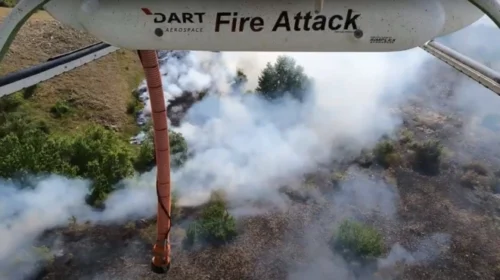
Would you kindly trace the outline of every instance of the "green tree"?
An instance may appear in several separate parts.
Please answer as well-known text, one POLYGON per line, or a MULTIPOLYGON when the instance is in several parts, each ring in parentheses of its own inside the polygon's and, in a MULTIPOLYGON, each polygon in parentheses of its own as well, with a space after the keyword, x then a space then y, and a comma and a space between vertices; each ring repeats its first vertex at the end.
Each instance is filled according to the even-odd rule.
POLYGON ((302 101, 305 93, 310 89, 311 83, 310 79, 304 74, 304 70, 302 66, 297 65, 293 58, 286 56, 280 56, 274 64, 268 63, 258 79, 258 86, 256 90, 258 92, 268 99, 274 99, 282 97, 287 93, 289 93, 294 97, 302 101))
POLYGON ((133 153, 129 144, 121 139, 117 134, 105 129, 101 126, 92 126, 76 136, 72 143, 71 160, 72 165, 77 166, 79 171, 79 176, 92 179, 93 181, 91 199, 93 201, 98 201, 102 200, 113 190, 113 186, 122 179, 133 174, 133 153))
POLYGON ((133 174, 133 160, 134 154, 129 144, 114 133, 98 125, 91 126, 79 133, 67 135, 57 134, 49 135, 46 130, 39 122, 30 120, 27 115, 26 118, 14 120, 9 117, 0 118, 0 159, 0 177, 21 179, 30 174, 38 175, 49 174, 56 174, 71 177, 80 177, 92 180, 91 193, 89 202, 101 201, 113 190, 113 186, 124 178, 133 174))

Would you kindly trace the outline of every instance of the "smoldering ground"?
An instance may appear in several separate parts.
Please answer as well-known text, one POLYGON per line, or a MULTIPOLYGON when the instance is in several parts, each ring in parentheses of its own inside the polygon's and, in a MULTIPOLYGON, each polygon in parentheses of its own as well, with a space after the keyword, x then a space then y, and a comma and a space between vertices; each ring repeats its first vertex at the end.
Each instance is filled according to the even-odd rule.
MULTIPOLYGON (((420 50, 416 49, 405 52, 386 54, 287 54, 295 59, 315 81, 315 87, 303 104, 286 97, 274 103, 267 102, 255 95, 232 91, 231 83, 238 67, 249 76, 249 85, 256 84, 256 74, 268 61, 272 62, 278 54, 221 53, 217 54, 198 52, 185 53, 170 59, 164 58, 163 69, 166 99, 186 91, 190 92, 207 91, 209 96, 191 108, 178 130, 183 133, 193 154, 183 167, 173 173, 174 189, 179 192, 179 205, 197 205, 203 202, 212 190, 221 189, 226 191, 234 210, 242 209, 248 201, 265 200, 269 205, 291 205, 279 191, 279 187, 300 180, 303 174, 314 171, 317 166, 340 160, 345 156, 373 146, 382 135, 393 133, 401 123, 401 116, 392 109, 406 100, 405 94, 414 94, 407 86, 422 83, 416 72, 421 64, 430 57, 420 50)), ((34 190, 10 186, 2 187, 9 193, 1 202, 8 214, 2 215, 2 240, 13 240, 2 247, 2 260, 21 247, 29 248, 36 236, 48 228, 67 224, 68 219, 74 216, 79 221, 89 220, 96 223, 122 222, 127 219, 153 216, 155 210, 154 171, 125 181, 125 188, 113 194, 108 200, 105 212, 95 212, 84 204, 88 183, 56 177, 40 180, 34 190), (34 216, 37 221, 31 226, 25 226, 34 216)), ((15 278, 16 266, 8 266, 7 272, 15 278)), ((363 205, 371 198, 362 196, 357 203, 363 205)))
MULTIPOLYGON (((500 105, 500 98, 493 92, 466 76, 456 71, 450 66, 438 60, 428 60, 422 74, 428 82, 423 85, 424 90, 415 96, 418 103, 424 104, 435 112, 437 117, 441 116, 446 121, 441 121, 439 135, 450 147, 459 152, 455 155, 461 161, 467 161, 480 160, 496 164, 500 163, 500 154, 497 148, 499 141, 498 132, 500 128, 500 118, 497 112, 500 105)), ((500 30, 489 18, 485 17, 469 27, 438 39, 437 41, 497 71, 499 70, 500 56, 496 48, 500 41, 500 30)))

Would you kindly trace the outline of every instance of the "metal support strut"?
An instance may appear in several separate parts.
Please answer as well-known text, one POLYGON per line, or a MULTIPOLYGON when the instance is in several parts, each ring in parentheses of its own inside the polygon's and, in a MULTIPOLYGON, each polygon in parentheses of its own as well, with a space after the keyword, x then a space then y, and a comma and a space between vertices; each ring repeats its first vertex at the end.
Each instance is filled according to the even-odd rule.
POLYGON ((496 0, 469 0, 469 3, 470 2, 482 11, 500 28, 500 3, 496 0))
POLYGON ((0 62, 1 62, 18 32, 31 15, 51 0, 20 0, 4 20, 0 27, 0 62))
POLYGON ((170 249, 169 236, 171 225, 171 216, 170 218, 171 204, 170 165, 170 154, 168 128, 166 109, 159 65, 156 51, 148 50, 140 50, 138 53, 144 70, 151 103, 153 125, 154 131, 154 144, 156 157, 157 171, 157 177, 156 184, 158 200, 157 217, 157 238, 153 248, 153 256, 151 266, 153 272, 158 273, 163 273, 167 272, 170 266, 170 249))

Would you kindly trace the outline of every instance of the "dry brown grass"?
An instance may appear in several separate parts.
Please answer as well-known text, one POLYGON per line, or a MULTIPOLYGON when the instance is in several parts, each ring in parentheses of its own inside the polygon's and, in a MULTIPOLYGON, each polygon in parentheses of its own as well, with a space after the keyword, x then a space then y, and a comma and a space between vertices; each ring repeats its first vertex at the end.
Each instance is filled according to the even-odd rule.
MULTIPOLYGON (((120 50, 112 54, 38 85, 33 96, 28 103, 27 110, 36 117, 45 120, 55 128, 60 128, 65 131, 75 129, 88 122, 96 122, 124 132, 128 135, 135 133, 136 127, 134 117, 126 114, 127 105, 133 98, 131 92, 139 83, 143 76, 141 65, 135 53, 127 50, 120 50), (70 102, 74 109, 75 113, 62 120, 52 120, 49 109, 58 101, 70 102)), ((99 41, 88 34, 65 26, 53 19, 45 12, 41 11, 36 14, 23 26, 0 65, 0 75, 2 75, 41 63, 53 56, 67 52, 99 41)), ((0 9, 0 22, 2 21, 8 9, 0 9)))

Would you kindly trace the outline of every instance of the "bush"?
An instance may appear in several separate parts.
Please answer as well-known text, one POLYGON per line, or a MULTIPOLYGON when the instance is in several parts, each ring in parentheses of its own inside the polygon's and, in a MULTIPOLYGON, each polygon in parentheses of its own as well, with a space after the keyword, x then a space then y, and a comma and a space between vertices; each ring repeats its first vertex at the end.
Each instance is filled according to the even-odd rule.
POLYGON ((0 177, 7 178, 22 178, 28 174, 57 174, 69 177, 81 177, 93 180, 89 202, 93 203, 104 199, 112 190, 114 185, 122 179, 133 174, 133 167, 132 163, 133 153, 128 143, 121 139, 118 135, 99 126, 93 126, 75 135, 49 135, 35 123, 25 119, 24 122, 18 121, 14 122, 6 121, 0 126, 0 148, 0 159, 0 177), (12 132, 7 132, 7 128, 11 128, 12 132))
POLYGON ((123 140, 116 134, 100 126, 92 126, 81 133, 77 135, 71 143, 70 159, 70 163, 78 168, 78 176, 93 179, 91 201, 99 201, 104 199, 113 189, 114 185, 124 178, 133 174, 133 152, 128 143, 123 140))
POLYGON ((434 174, 438 173, 441 161, 442 153, 442 145, 436 140, 429 140, 422 143, 415 143, 412 148, 414 149, 414 168, 427 174, 434 174))
POLYGON ((345 253, 353 255, 357 257, 365 258, 372 257, 377 257, 382 256, 384 244, 382 235, 375 229, 355 221, 345 220, 341 224, 334 240, 334 245, 337 249, 341 249, 345 253))
POLYGON ((493 190, 493 181, 489 178, 485 176, 482 176, 477 173, 473 171, 469 170, 464 173, 460 179, 460 183, 465 187, 473 189, 489 190, 493 190))
POLYGON ((169 139, 171 155, 171 164, 173 168, 178 168, 182 166, 187 160, 188 156, 188 148, 187 143, 184 138, 182 134, 177 132, 171 131, 169 131, 169 139))
POLYGON ((28 99, 32 97, 35 93, 38 87, 38 84, 33 85, 23 90, 23 97, 24 99, 28 99))
POLYGON ((155 165, 154 145, 153 145, 152 141, 144 141, 141 145, 137 156, 134 162, 134 167, 139 173, 150 171, 155 165))
POLYGON ((0 98, 0 112, 4 112, 6 113, 15 111, 18 107, 22 105, 24 101, 24 98, 21 92, 19 92, 6 96, 0 98))
POLYGON ((50 109, 51 114, 56 118, 60 118, 62 117, 71 111, 71 109, 69 105, 64 102, 60 101, 57 101, 55 105, 50 109))
POLYGON ((199 220, 190 225, 187 231, 187 244, 191 245, 201 240, 207 242, 212 245, 222 245, 232 240, 237 235, 235 219, 227 211, 225 202, 220 199, 212 199, 205 207, 202 212, 199 220))
POLYGON ((373 152, 371 152, 365 149, 363 149, 358 157, 356 157, 355 162, 356 163, 361 167, 363 168, 367 168, 371 167, 374 161, 374 157, 373 152))
POLYGON ((472 163, 464 166, 464 173, 460 179, 461 184, 465 187, 473 189, 478 189, 486 191, 495 191, 496 180, 489 177, 490 172, 485 166, 480 163, 472 163))
POLYGON ((464 170, 465 172, 470 171, 482 176, 487 176, 489 175, 489 171, 486 166, 478 162, 474 162, 464 166, 464 170))
POLYGON ((386 140, 385 140, 376 145, 374 149, 374 153, 375 161, 377 162, 384 167, 387 168, 392 165, 396 164, 399 160, 399 156, 394 146, 390 141, 386 140))
POLYGON ((404 129, 401 133, 399 139, 400 142, 404 144, 410 143, 413 142, 414 137, 414 133, 411 131, 407 129, 404 129))
POLYGON ((29 114, 18 112, 14 112, 4 113, 0 112, 0 138, 4 137, 11 133, 12 133, 20 137, 32 130, 41 130, 46 133, 48 133, 49 129, 47 124, 43 121, 39 121, 33 120, 29 114))
MULTIPOLYGON (((135 168, 140 172, 150 171, 155 165, 156 157, 154 149, 153 131, 152 127, 146 129, 147 134, 142 144, 137 157, 134 163, 135 168)), ((188 150, 187 143, 181 133, 169 131, 169 139, 171 160, 171 168, 179 168, 187 161, 188 157, 188 150)))
POLYGON ((140 97, 140 92, 137 90, 136 90, 132 92, 132 100, 129 101, 127 105, 127 114, 135 114, 143 109, 144 105, 141 100, 140 97))
POLYGON ((310 79, 304 74, 304 70, 302 66, 298 66, 293 58, 286 56, 279 56, 274 65, 268 63, 258 79, 258 86, 256 90, 258 92, 268 99, 274 99, 282 97, 287 93, 289 93, 295 98, 301 100, 304 98, 304 94, 310 89, 311 83, 310 79))
POLYGON ((54 262, 55 258, 54 254, 51 252, 50 248, 49 248, 45 246, 40 246, 42 247, 32 247, 33 252, 39 261, 40 261, 47 264, 51 264, 54 262))

